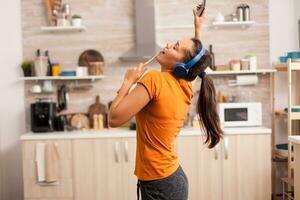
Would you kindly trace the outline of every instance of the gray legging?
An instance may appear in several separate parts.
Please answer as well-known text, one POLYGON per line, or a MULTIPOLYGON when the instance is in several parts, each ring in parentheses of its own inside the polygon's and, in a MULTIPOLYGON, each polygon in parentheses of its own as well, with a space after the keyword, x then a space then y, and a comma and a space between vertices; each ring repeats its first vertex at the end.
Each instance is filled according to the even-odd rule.
POLYGON ((171 175, 163 179, 150 181, 138 181, 138 200, 139 198, 139 189, 140 187, 141 191, 142 200, 187 200, 188 198, 188 180, 184 172, 181 167, 180 165, 177 170, 171 175))

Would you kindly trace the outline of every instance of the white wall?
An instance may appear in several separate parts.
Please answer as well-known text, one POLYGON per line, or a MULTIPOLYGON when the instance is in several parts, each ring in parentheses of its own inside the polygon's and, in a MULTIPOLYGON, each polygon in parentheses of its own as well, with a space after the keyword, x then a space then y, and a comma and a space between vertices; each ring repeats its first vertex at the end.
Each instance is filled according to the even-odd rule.
POLYGON ((22 75, 19 66, 22 60, 22 42, 21 37, 20 0, 10 0, 5 2, 5 7, 4 5, 0 7, 0 23, 2 27, 0 33, 0 89, 1 93, 0 104, 0 200, 19 200, 23 199, 22 183, 21 156, 21 151, 19 137, 25 130, 24 101, 24 86, 22 82, 17 79, 22 75))
MULTIPOLYGON (((294 6, 295 14, 295 23, 299 24, 298 23, 298 20, 300 20, 300 10, 299 12, 300 8, 300 0, 295 0, 295 8, 294 6)), ((296 30, 298 30, 296 34, 297 34, 298 48, 299 49, 300 49, 299 42, 299 34, 300 34, 298 29, 296 30)))
POLYGON ((284 54, 286 52, 290 51, 299 50, 298 39, 297 32, 298 34, 298 28, 296 20, 296 12, 300 17, 299 10, 300 0, 269 0, 270 7, 269 13, 270 19, 270 56, 271 62, 277 61, 279 56, 284 54), (297 13, 296 11, 297 8, 297 13))

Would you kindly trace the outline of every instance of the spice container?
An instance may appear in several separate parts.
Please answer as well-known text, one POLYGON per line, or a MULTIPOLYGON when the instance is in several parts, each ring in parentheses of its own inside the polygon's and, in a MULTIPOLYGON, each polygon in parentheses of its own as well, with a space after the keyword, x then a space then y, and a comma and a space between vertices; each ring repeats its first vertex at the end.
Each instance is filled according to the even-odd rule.
POLYGON ((98 123, 98 115, 96 114, 94 115, 93 116, 93 129, 98 130, 98 126, 99 128, 98 123))
POLYGON ((251 66, 249 66, 250 70, 256 70, 257 68, 257 57, 254 55, 250 55, 246 57, 249 61, 249 65, 251 66))
POLYGON ((234 60, 230 61, 230 67, 232 71, 240 71, 241 67, 241 64, 239 60, 234 60))
POLYGON ((241 59, 241 70, 249 70, 250 69, 249 66, 249 60, 247 59, 241 59))
POLYGON ((98 129, 101 130, 104 128, 103 121, 103 116, 104 115, 100 114, 98 116, 98 129))
POLYGON ((52 76, 59 76, 60 72, 60 68, 59 63, 53 63, 52 66, 52 76))

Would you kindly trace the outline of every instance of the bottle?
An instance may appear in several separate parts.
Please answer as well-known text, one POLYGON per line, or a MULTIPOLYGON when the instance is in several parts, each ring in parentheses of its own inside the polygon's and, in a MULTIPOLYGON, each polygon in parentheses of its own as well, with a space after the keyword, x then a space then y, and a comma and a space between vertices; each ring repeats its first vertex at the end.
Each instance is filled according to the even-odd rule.
POLYGON ((213 49, 212 45, 209 45, 209 50, 211 57, 212 62, 211 60, 211 66, 210 67, 212 70, 216 70, 215 63, 215 56, 213 52, 213 51, 212 47, 213 49))
POLYGON ((52 67, 50 59, 49 52, 47 49, 45 52, 45 56, 46 56, 48 60, 47 75, 47 76, 51 76, 52 74, 52 67))

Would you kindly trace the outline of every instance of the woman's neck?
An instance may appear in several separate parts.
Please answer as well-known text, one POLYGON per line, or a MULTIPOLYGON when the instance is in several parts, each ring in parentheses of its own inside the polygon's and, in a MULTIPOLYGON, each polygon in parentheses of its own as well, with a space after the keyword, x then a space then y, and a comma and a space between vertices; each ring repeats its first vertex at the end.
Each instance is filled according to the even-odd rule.
POLYGON ((171 72, 173 71, 161 65, 161 72, 171 72))

